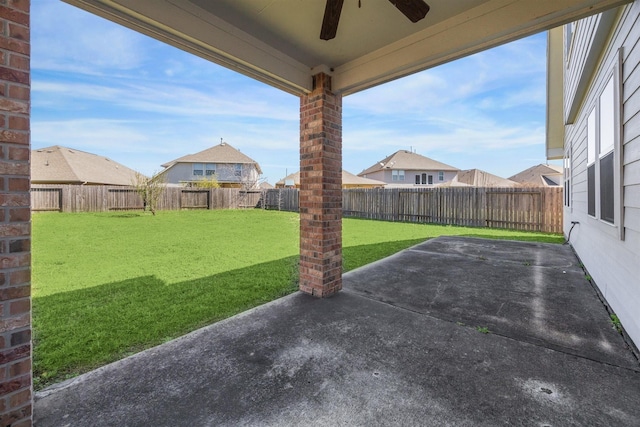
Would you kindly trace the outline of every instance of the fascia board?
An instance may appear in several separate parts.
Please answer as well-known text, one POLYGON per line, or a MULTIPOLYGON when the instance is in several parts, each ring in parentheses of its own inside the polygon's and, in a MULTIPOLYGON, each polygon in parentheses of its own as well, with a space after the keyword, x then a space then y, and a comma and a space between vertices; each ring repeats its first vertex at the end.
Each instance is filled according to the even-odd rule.
POLYGON ((546 153, 547 159, 553 159, 562 158, 564 154, 564 116, 563 112, 564 102, 564 58, 563 51, 564 31, 563 27, 556 27, 548 32, 547 43, 547 79, 546 92, 547 96, 546 115, 546 153))

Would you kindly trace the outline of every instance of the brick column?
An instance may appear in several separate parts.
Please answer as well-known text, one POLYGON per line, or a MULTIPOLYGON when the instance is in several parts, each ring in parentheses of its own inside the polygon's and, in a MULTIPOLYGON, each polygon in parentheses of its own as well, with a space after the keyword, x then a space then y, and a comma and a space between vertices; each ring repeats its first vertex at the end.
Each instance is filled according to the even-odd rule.
POLYGON ((30 426, 32 422, 31 324, 30 275, 30 162, 30 30, 30 0, 0 0, 0 426, 30 426))
POLYGON ((331 77, 322 73, 314 76, 314 90, 308 95, 301 97, 300 174, 300 252, 299 285, 301 291, 319 297, 327 297, 339 291, 342 287, 342 117, 342 96, 331 92, 331 77))

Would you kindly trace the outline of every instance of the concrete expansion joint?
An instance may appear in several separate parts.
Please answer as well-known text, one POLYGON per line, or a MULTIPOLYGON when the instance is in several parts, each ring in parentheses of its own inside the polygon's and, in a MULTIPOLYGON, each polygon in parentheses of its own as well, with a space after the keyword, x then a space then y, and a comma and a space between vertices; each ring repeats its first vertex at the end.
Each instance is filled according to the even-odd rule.
POLYGON ((568 269, 576 266, 570 263, 565 265, 545 265, 535 264, 531 261, 527 260, 507 260, 496 258, 489 258, 479 255, 472 255, 457 253, 445 253, 437 251, 423 249, 414 247, 406 249, 406 251, 419 253, 436 255, 441 257, 460 258, 483 261, 489 261, 502 264, 513 264, 525 266, 552 270, 563 269, 568 269))
MULTIPOLYGON (((597 359, 579 354, 568 349, 564 349, 557 345, 541 345, 532 340, 531 341, 518 339, 511 336, 502 334, 494 331, 489 331, 487 334, 499 337, 511 341, 530 345, 562 354, 597 363, 604 366, 608 366, 626 370, 640 375, 640 364, 636 367, 629 367, 607 362, 597 359)), ((383 301, 361 293, 349 290, 348 288, 343 288, 342 291, 343 292, 394 308, 395 309, 415 314, 438 321, 440 321, 455 325, 459 327, 464 327, 470 329, 478 329, 477 325, 466 324, 449 319, 443 318, 422 312, 406 307, 400 306, 388 301, 383 301)))

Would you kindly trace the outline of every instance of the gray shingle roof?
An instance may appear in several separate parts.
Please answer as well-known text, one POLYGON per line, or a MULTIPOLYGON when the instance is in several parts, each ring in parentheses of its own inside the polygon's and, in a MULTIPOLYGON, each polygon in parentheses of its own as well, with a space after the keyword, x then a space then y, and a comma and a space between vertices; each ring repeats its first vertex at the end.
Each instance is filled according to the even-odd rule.
POLYGON ((405 150, 400 150, 366 169, 357 175, 360 176, 376 172, 383 169, 410 170, 441 171, 458 171, 459 169, 413 152, 405 150))
POLYGON ((515 175, 509 177, 510 180, 518 182, 524 185, 543 186, 553 186, 558 185, 562 180, 562 168, 558 166, 552 165, 539 164, 522 171, 515 175))
POLYGON ((454 187, 459 186, 486 187, 514 187, 519 186, 519 183, 509 180, 479 169, 471 169, 469 170, 459 171, 451 182, 447 184, 443 184, 443 186, 450 186, 454 187))
POLYGON ((166 163, 160 166, 168 169, 177 163, 210 163, 251 164, 255 165, 259 173, 262 173, 259 165, 257 162, 225 142, 194 154, 186 155, 166 163))
MULTIPOLYGON (((360 177, 353 174, 347 171, 342 170, 342 185, 355 186, 353 185, 374 186, 379 186, 381 187, 385 185, 385 183, 381 181, 360 177)), ((287 180, 292 180, 295 186, 300 186, 300 171, 291 174, 277 182, 275 186, 284 186, 287 180)))
POLYGON ((31 183, 43 183, 93 184, 117 185, 132 185, 135 181, 136 171, 106 157, 82 151, 56 145, 51 147, 31 150, 31 183))

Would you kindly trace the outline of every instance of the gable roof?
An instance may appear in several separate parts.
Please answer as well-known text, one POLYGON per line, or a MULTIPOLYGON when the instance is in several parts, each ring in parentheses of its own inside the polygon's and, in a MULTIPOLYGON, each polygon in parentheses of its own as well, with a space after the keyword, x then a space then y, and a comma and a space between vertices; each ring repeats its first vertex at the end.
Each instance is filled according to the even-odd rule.
POLYGON ((531 167, 512 176, 508 179, 525 185, 542 186, 558 186, 562 181, 562 167, 551 165, 540 164, 535 166, 531 167))
POLYGON ((135 181, 137 172, 125 166, 106 157, 57 145, 50 147, 31 150, 31 183, 43 183, 93 184, 115 185, 132 185, 135 181))
POLYGON ((459 171, 450 183, 443 184, 443 186, 454 186, 489 187, 512 187, 519 186, 519 183, 509 180, 479 169, 471 169, 469 170, 459 171))
POLYGON ((225 142, 222 142, 217 145, 194 154, 189 154, 161 165, 163 168, 169 168, 178 163, 211 163, 246 164, 254 164, 260 174, 262 173, 259 165, 257 162, 225 142))
MULTIPOLYGON (((384 182, 372 179, 364 178, 353 174, 345 170, 342 170, 342 186, 369 186, 382 187, 386 184, 384 182)), ((300 173, 299 171, 285 177, 277 182, 276 185, 281 187, 284 186, 287 181, 292 181, 297 188, 300 184, 300 173)))
POLYGON ((442 171, 458 171, 459 169, 413 152, 405 150, 400 150, 359 173, 358 175, 361 176, 379 171, 384 169, 417 170, 442 171))

